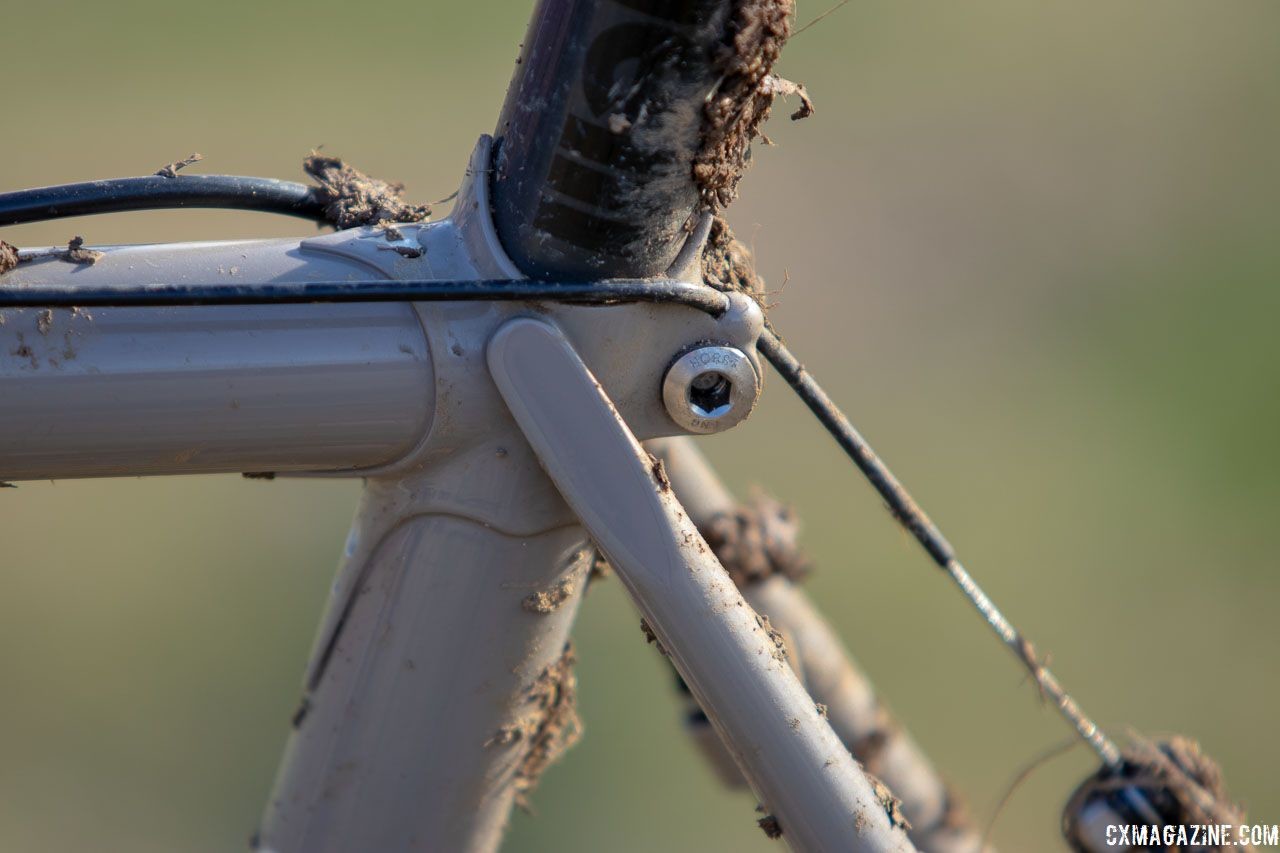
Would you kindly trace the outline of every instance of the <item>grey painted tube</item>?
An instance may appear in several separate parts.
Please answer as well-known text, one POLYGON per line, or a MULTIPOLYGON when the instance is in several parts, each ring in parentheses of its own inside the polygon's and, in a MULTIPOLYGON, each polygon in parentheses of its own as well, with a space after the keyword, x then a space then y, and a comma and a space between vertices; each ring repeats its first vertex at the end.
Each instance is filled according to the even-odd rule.
MULTIPOLYGON (((803 672, 805 685, 815 700, 826 705, 829 722, 846 746, 902 801, 902 808, 912 826, 909 836, 923 853, 973 853, 984 848, 975 826, 949 821, 950 795, 946 786, 909 734, 889 716, 864 673, 858 668, 837 635, 802 589, 787 579, 775 576, 746 586, 742 591, 747 603, 768 617, 773 627, 788 637, 789 651, 803 672)), ((737 502, 691 439, 680 437, 647 441, 646 447, 664 461, 673 489, 695 524, 702 528, 717 515, 734 512, 737 502)), ((712 751, 715 744, 699 739, 714 767, 723 763, 712 751)))
POLYGON ((559 525, 536 533, 502 530, 490 523, 404 503, 406 494, 440 483, 429 473, 424 477, 371 480, 366 487, 333 598, 312 661, 308 688, 298 714, 255 848, 273 853, 323 853, 424 850, 488 853, 497 849, 514 799, 544 756, 529 752, 556 746, 556 734, 545 727, 572 721, 551 719, 545 676, 561 659, 593 554, 579 527, 559 525), (554 607, 535 611, 525 603, 532 591, 558 589, 554 607))
POLYGON ((612 565, 687 684, 731 748, 736 761, 790 847, 800 851, 846 850, 855 853, 914 850, 884 795, 873 787, 816 707, 754 611, 749 608, 677 502, 660 471, 627 428, 597 382, 562 335, 545 322, 525 318, 510 321, 495 334, 488 345, 488 360, 496 385, 550 478, 612 565))
MULTIPOLYGON (((15 309, 0 311, 0 395, 13 404, 0 408, 0 480, 220 472, 277 472, 366 468, 390 463, 412 449, 431 422, 434 388, 432 362, 418 315, 408 303, 353 303, 169 308, 15 309)), ((295 239, 107 248, 95 266, 81 266, 53 258, 21 264, 2 278, 5 288, 37 284, 102 287, 155 275, 167 281, 223 283, 325 279, 358 280, 381 277, 378 270, 329 253, 305 251, 295 239)))

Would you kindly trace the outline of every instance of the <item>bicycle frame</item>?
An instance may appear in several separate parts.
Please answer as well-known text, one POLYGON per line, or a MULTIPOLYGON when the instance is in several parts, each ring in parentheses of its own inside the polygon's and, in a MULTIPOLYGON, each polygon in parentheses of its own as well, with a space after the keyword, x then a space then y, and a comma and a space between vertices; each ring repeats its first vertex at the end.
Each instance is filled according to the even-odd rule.
MULTIPOLYGON (((558 738, 554 682, 565 666, 567 638, 597 546, 602 549, 773 823, 795 850, 914 850, 894 805, 845 748, 879 721, 872 693, 848 689, 852 670, 803 600, 776 585, 742 596, 712 554, 682 500, 724 505, 705 464, 681 451, 682 428, 659 390, 676 360, 710 344, 740 354, 751 391, 727 409, 754 406, 763 367, 755 348, 764 323, 757 304, 736 293, 717 316, 684 305, 638 303, 596 307, 556 303, 411 301, 369 303, 10 309, 0 315, 0 389, 19 404, 0 414, 0 477, 20 479, 238 472, 261 475, 361 477, 366 485, 306 673, 306 689, 256 844, 260 850, 495 850, 530 760, 543 760, 558 738), (807 635, 814 670, 833 667, 841 682, 815 687, 835 709, 836 732, 751 602, 807 635), (671 475, 638 442, 653 440, 671 475)), ((731 6, 726 0, 543 0, 501 120, 502 147, 483 137, 472 155, 453 215, 441 222, 350 229, 311 239, 107 247, 93 267, 37 258, 6 274, 5 286, 107 291, 144 280, 225 289, 314 282, 478 282, 498 279, 632 276, 700 283, 705 228, 688 228, 699 194, 687 176, 698 128, 687 113, 719 84, 705 58, 718 46, 731 6), (677 105, 653 134, 601 136, 601 80, 632 59, 650 82, 652 103, 677 105)), ((977 850, 977 839, 946 826, 947 794, 909 739, 900 738, 885 766, 929 850, 977 850)), ((630 96, 608 104, 611 128, 640 122, 649 102, 630 96)), ((696 431, 718 431, 709 414, 696 431)))
MULTIPOLYGON (((308 671, 307 690, 259 838, 263 850, 493 849, 499 841, 539 711, 529 691, 560 659, 593 552, 581 522, 607 554, 730 744, 753 784, 798 848, 909 849, 901 828, 891 825, 869 784, 798 681, 732 585, 719 581, 714 562, 667 489, 634 477, 635 439, 679 433, 652 390, 675 355, 709 339, 751 350, 762 323, 755 303, 740 297, 720 320, 682 306, 544 307, 468 303, 250 306, 11 311, 0 329, 0 387, 30 404, 0 416, 0 465, 10 478, 242 471, 362 476, 367 485, 308 671), (521 378, 511 373, 530 361, 517 353, 495 374, 495 347, 512 318, 533 317, 590 366, 581 403, 567 403, 573 375, 550 367, 521 378), (592 437, 612 431, 623 444, 590 458, 594 468, 562 467, 574 454, 546 446, 565 430, 532 427, 521 416, 552 399, 580 455, 592 437), (565 591, 552 612, 529 612, 524 600, 547 588, 565 591)), ((359 228, 312 240, 108 248, 99 264, 82 270, 53 260, 29 264, 5 283, 18 287, 66 279, 75 287, 109 288, 143 264, 190 283, 391 277, 456 279, 519 275, 494 238, 483 175, 491 154, 487 137, 477 146, 454 218, 402 229, 401 238, 423 249, 416 259, 386 250, 386 233, 359 228)))
POLYGON ((149 176, 0 193, 0 224, 132 209, 220 205, 302 216, 347 230, 314 239, 198 243, 18 251, 0 242, 0 382, 9 402, 0 418, 0 480, 244 471, 246 476, 360 477, 366 486, 307 671, 304 695, 255 847, 264 850, 495 849, 513 802, 523 802, 541 769, 575 739, 568 632, 599 552, 605 555, 642 616, 647 637, 678 672, 689 729, 725 784, 751 787, 764 814, 759 827, 798 849, 976 851, 984 846, 923 754, 893 720, 799 586, 794 531, 784 512, 734 502, 685 435, 727 429, 750 412, 760 393, 763 360, 772 364, 1064 718, 1103 762, 1064 810, 1063 834, 1074 849, 1105 849, 1117 824, 1186 825, 1240 820, 1208 759, 1179 738, 1122 747, 1071 697, 1027 638, 976 583, 949 543, 761 316, 762 284, 717 214, 733 200, 749 147, 775 95, 804 94, 771 70, 790 29, 791 0, 540 0, 496 133, 477 145, 453 216, 424 225, 427 206, 406 205, 387 184, 366 218, 331 209, 346 164, 316 154, 305 167, 320 186, 225 175, 178 175, 198 154, 149 176))

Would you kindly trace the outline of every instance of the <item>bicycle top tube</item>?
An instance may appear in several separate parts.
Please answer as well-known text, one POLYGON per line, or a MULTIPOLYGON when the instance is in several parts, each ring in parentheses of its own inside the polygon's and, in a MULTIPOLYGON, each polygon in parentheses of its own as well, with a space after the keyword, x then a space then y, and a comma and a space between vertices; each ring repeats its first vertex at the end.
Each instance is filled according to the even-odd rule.
POLYGON ((533 276, 632 277, 659 275, 668 268, 688 236, 686 226, 699 200, 691 169, 698 148, 705 100, 718 83, 718 66, 734 4, 731 0, 539 0, 499 121, 491 186, 496 227, 505 250, 523 271, 533 276))

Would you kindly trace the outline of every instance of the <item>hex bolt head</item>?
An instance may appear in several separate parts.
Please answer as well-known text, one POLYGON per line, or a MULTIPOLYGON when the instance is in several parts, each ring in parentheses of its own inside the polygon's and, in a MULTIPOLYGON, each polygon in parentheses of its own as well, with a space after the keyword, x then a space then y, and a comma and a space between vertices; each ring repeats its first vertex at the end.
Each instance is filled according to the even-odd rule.
POLYGON ((662 394, 667 412, 680 427, 692 433, 707 434, 723 431, 741 422, 753 409, 760 393, 759 377, 747 356, 736 348, 724 346, 703 346, 685 353, 669 368, 663 381, 662 394))

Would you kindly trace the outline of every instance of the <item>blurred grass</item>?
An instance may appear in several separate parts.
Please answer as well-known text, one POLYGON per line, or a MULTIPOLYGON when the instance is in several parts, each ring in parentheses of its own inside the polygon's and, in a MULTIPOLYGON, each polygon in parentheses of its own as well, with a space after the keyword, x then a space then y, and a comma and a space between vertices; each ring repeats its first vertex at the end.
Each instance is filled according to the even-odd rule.
MULTIPOLYGON (((1045 651, 1088 708, 1110 725, 1196 734, 1223 763, 1234 794, 1264 823, 1280 819, 1275 770, 1280 526, 1280 342, 1278 313, 1280 149, 1280 7, 1270 3, 863 3, 851 4, 794 40, 781 71, 808 84, 820 113, 802 124, 776 119, 732 217, 775 288, 789 278, 774 317, 792 342, 944 528, 978 577, 1045 651)), ((271 784, 307 650, 358 485, 217 478, 28 484, 2 495, 0 577, 0 850, 240 850, 271 784)), ((528 4, 222 2, 217 7, 2 0, 6 115, 0 139, 0 189, 148 172, 195 149, 207 155, 201 170, 300 178, 300 157, 320 143, 377 174, 404 180, 417 200, 451 192, 476 135, 491 129, 529 11, 528 4)), ((984 819, 1020 765, 1065 734, 1010 662, 776 380, 752 422, 705 445, 736 487, 759 481, 798 506, 820 569, 810 586, 899 714, 984 819)), ((544 779, 534 817, 515 817, 509 850, 765 850, 747 798, 720 792, 681 735, 668 683, 615 582, 593 588, 576 632, 587 739, 544 779)), ((4 229, 10 243, 118 242, 313 233, 290 220, 196 211, 99 218, 4 229)), ((1056 850, 1057 809, 1091 762, 1080 752, 1038 773, 1021 789, 994 834, 1003 850, 1056 850)), ((802 22, 825 8, 805 1, 802 22)))

